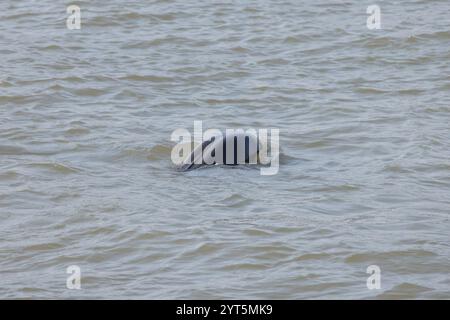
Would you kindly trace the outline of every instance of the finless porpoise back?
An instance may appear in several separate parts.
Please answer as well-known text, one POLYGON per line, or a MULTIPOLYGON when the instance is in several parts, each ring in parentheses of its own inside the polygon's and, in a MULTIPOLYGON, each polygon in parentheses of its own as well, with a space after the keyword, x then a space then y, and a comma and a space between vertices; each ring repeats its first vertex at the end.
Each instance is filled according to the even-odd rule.
POLYGON ((183 161, 179 168, 180 171, 187 171, 199 168, 204 166, 220 164, 227 165, 252 164, 256 164, 258 155, 260 148, 258 139, 256 135, 252 133, 239 131, 220 136, 216 136, 198 145, 183 161))

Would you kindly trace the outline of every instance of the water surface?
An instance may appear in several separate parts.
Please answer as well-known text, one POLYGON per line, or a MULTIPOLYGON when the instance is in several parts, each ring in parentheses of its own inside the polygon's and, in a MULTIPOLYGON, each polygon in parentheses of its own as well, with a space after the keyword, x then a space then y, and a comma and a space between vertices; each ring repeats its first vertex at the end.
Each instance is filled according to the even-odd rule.
POLYGON ((66 3, 47 0, 1 1, 0 6, 0 272, 0 298, 120 298, 259 299, 450 298, 449 268, 450 158, 449 128, 450 118, 450 1, 377 1, 382 13, 382 30, 367 30, 367 1, 78 1, 82 14, 82 30, 66 29, 66 3), (170 160, 170 133, 177 128, 193 129, 193 120, 202 120, 205 128, 279 128, 283 155, 278 176, 261 176, 258 170, 243 168, 217 168, 181 173, 175 171, 170 160), (82 290, 66 289, 67 266, 79 265, 82 272, 82 290), (366 267, 375 264, 381 268, 381 290, 366 289, 366 267))

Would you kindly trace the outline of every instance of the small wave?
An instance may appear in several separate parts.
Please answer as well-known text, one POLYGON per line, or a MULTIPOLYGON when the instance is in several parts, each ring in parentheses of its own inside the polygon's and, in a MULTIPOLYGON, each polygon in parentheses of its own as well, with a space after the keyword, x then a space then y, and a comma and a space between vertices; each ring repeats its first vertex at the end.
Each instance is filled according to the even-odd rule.
POLYGON ((314 190, 314 192, 322 192, 326 193, 337 192, 347 192, 360 190, 360 187, 353 185, 344 184, 340 185, 325 185, 312 190, 314 190))
POLYGON ((141 41, 126 45, 126 48, 137 49, 146 49, 157 46, 168 44, 174 44, 191 43, 194 41, 193 40, 186 38, 182 37, 170 36, 166 36, 164 37, 158 38, 146 41, 141 41))
POLYGON ((8 87, 12 87, 13 85, 12 83, 5 80, 1 80, 0 78, 0 87, 6 87, 4 88, 8 87))
POLYGON ((439 31, 431 33, 426 33, 420 34, 415 37, 419 38, 436 40, 450 40, 450 31, 439 31))
POLYGON ((80 127, 74 127, 67 129, 64 133, 65 136, 76 136, 85 135, 90 133, 90 131, 88 128, 80 127))
POLYGON ((383 170, 387 172, 400 173, 404 174, 408 174, 412 172, 414 172, 413 171, 406 168, 398 164, 391 164, 384 166, 383 170))
POLYGON ((23 250, 26 251, 49 251, 59 249, 63 247, 64 246, 58 243, 44 243, 42 244, 30 245, 24 248, 23 250))
POLYGON ((10 20, 15 20, 25 18, 32 18, 36 17, 36 13, 29 11, 27 12, 19 13, 6 16, 3 16, 2 19, 3 21, 10 20))
POLYGON ((298 261, 318 260, 326 259, 331 257, 331 255, 326 253, 307 253, 296 257, 295 260, 298 261))
POLYGON ((139 241, 158 239, 168 237, 173 235, 173 234, 167 231, 159 230, 155 230, 153 231, 142 233, 138 235, 133 239, 139 241))
POLYGON ((91 97, 97 97, 105 94, 106 92, 105 90, 94 88, 82 88, 84 89, 79 89, 75 91, 76 94, 80 96, 91 97))
POLYGON ((16 179, 19 175, 17 172, 13 171, 8 171, 0 173, 0 181, 8 180, 12 180, 16 179))
POLYGON ((283 39, 283 43, 290 44, 294 44, 303 43, 311 39, 309 37, 305 35, 300 35, 302 36, 287 36, 287 37, 283 39))
POLYGON ((52 85, 47 88, 48 90, 57 91, 61 91, 66 90, 66 87, 63 86, 59 84, 54 84, 52 85))
POLYGON ((355 91, 362 94, 385 94, 390 92, 385 90, 371 87, 357 87, 359 88, 355 88, 355 91))
POLYGON ((361 44, 365 47, 372 49, 385 47, 394 45, 399 42, 398 41, 392 37, 380 37, 376 38, 372 37, 367 39, 361 40, 357 40, 356 42, 361 44))
POLYGON ((84 24, 90 27, 111 27, 120 25, 120 20, 114 19, 113 19, 109 16, 98 15, 87 20, 84 24))
POLYGON ((251 228, 253 229, 247 229, 243 230, 243 233, 250 236, 259 236, 257 237, 266 236, 270 236, 272 233, 263 230, 257 229, 251 228))
POLYGON ((226 99, 212 99, 202 100, 202 102, 205 102, 210 105, 231 105, 246 104, 250 104, 251 102, 251 100, 245 99, 232 99, 228 98, 226 99))
POLYGON ((127 159, 131 158, 133 159, 148 160, 153 161, 166 159, 170 158, 171 147, 159 144, 152 147, 151 148, 147 147, 134 147, 130 148, 122 149, 116 154, 115 159, 127 159))
POLYGON ((41 51, 53 51, 64 50, 64 48, 58 45, 56 45, 52 44, 54 45, 49 45, 41 47, 40 47, 35 48, 41 51))
POLYGON ((239 46, 231 48, 231 51, 239 53, 249 53, 251 50, 245 47, 239 46))
POLYGON ((424 93, 426 91, 422 89, 410 88, 412 89, 404 89, 398 90, 395 92, 401 95, 419 95, 424 93))
POLYGON ((424 250, 406 250, 404 251, 392 251, 386 252, 364 253, 360 253, 351 255, 345 259, 345 262, 350 264, 355 263, 366 263, 372 261, 382 261, 389 258, 394 259, 401 257, 429 257, 436 256, 436 254, 432 252, 424 250))
POLYGON ((121 79, 120 80, 134 81, 145 82, 169 82, 173 81, 173 79, 169 77, 164 76, 148 75, 128 75, 124 77, 119 78, 121 79))
POLYGON ((419 298, 422 293, 433 290, 430 288, 418 285, 411 283, 405 282, 395 286, 391 289, 386 291, 381 294, 376 296, 377 299, 415 299, 419 298))
POLYGON ((245 206, 253 202, 252 200, 243 196, 239 194, 233 194, 217 202, 217 205, 222 206, 224 206, 232 208, 240 208, 245 206))
POLYGON ((80 171, 81 170, 60 163, 50 162, 44 162, 42 163, 34 163, 28 164, 28 166, 33 167, 45 169, 49 170, 53 172, 63 174, 67 174, 76 173, 80 171))
POLYGON ((158 160, 167 159, 167 158, 170 154, 172 149, 168 146, 162 145, 156 145, 151 148, 149 153, 150 153, 147 157, 148 160, 158 160))
POLYGON ((16 146, 2 145, 0 145, 0 155, 20 155, 27 154, 28 152, 25 148, 16 146))
POLYGON ((264 270, 269 268, 271 266, 259 263, 237 263, 235 264, 231 264, 221 267, 222 270, 228 271, 257 270, 264 270))
POLYGON ((18 95, 14 96, 0 96, 0 103, 13 103, 20 104, 25 103, 29 101, 33 98, 33 96, 29 96, 18 95))
POLYGON ((290 61, 280 58, 272 58, 274 59, 269 59, 263 60, 258 62, 258 64, 260 64, 268 66, 285 65, 291 64, 290 63, 290 61))
POLYGON ((223 248, 223 244, 217 243, 203 243, 201 244, 195 248, 184 253, 181 255, 185 258, 198 257, 202 257, 206 255, 210 255, 215 253, 222 249, 223 248))
POLYGON ((130 12, 126 13, 120 14, 111 17, 120 21, 128 21, 128 20, 132 21, 140 19, 143 19, 147 21, 150 19, 161 21, 172 21, 176 19, 176 15, 174 14, 169 13, 159 14, 145 14, 137 12, 130 12))

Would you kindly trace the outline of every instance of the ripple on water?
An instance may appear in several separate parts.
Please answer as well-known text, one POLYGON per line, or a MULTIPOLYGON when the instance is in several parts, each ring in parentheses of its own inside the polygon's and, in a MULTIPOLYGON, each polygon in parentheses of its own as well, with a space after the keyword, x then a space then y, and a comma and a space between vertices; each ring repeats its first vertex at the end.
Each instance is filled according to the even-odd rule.
POLYGON ((392 299, 396 300, 403 299, 417 299, 422 297, 424 292, 425 293, 433 290, 432 289, 424 286, 417 285, 412 283, 404 282, 380 294, 375 297, 377 299, 392 299))
POLYGON ((27 154, 28 152, 25 148, 17 146, 7 145, 0 145, 0 155, 20 155, 27 154))
POLYGON ((82 13, 82 30, 67 30, 55 0, 24 0, 5 5, 1 1, 0 126, 0 282, 0 298, 231 298, 235 299, 376 298, 449 298, 448 283, 449 257, 449 145, 448 141, 450 72, 448 16, 450 1, 409 1, 407 15, 401 1, 387 2, 384 30, 366 30, 365 19, 354 21, 366 8, 336 1, 259 1, 248 2, 130 1, 91 1, 82 13), (280 174, 262 177, 256 169, 215 166, 189 172, 177 172, 172 165, 170 135, 176 128, 192 128, 193 120, 202 120, 205 128, 280 128, 280 174), (86 290, 64 290, 64 275, 68 265, 80 265, 86 290), (366 267, 374 263, 382 268, 382 291, 366 289, 366 267))
POLYGON ((86 135, 90 133, 90 131, 88 128, 79 126, 75 126, 68 129, 64 131, 65 136, 70 137, 75 136, 79 136, 86 135))
POLYGON ((233 194, 221 200, 217 201, 214 205, 215 206, 222 207, 241 208, 246 206, 252 203, 254 201, 240 194, 233 194))
POLYGON ((350 264, 355 263, 367 263, 373 261, 382 261, 390 259, 396 260, 400 257, 408 258, 409 257, 427 257, 431 258, 437 255, 433 252, 425 250, 409 250, 407 251, 399 251, 379 252, 363 253, 353 254, 349 256, 345 259, 345 262, 350 264))
POLYGON ((35 163, 31 163, 27 165, 28 167, 33 168, 37 168, 50 171, 53 173, 64 174, 68 174, 79 173, 81 170, 77 168, 65 164, 53 162, 37 162, 35 163))

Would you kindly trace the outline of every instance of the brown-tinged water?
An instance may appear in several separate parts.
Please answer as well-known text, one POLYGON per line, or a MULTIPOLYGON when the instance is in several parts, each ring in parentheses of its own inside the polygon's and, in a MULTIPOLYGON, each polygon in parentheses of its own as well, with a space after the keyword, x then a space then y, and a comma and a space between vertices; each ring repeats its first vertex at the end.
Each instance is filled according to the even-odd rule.
POLYGON ((117 1, 77 1, 82 13, 82 30, 66 29, 66 1, 2 0, 0 10, 0 298, 114 298, 127 299, 208 298, 259 299, 450 298, 450 160, 450 42, 449 1, 376 1, 381 8, 382 30, 367 30, 367 1, 117 1), (184 173, 176 172, 170 160, 170 133, 177 128, 192 129, 194 120, 202 120, 205 128, 280 128, 282 156, 280 170, 276 176, 260 176, 259 171, 245 168, 211 168, 184 173), (66 289, 66 268, 72 264, 82 268, 81 290, 66 289), (367 266, 378 265, 381 270, 381 290, 367 290, 367 266))

